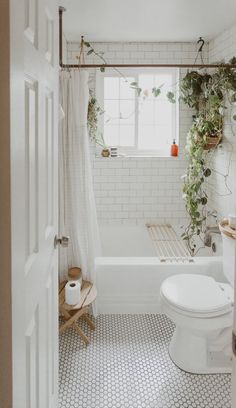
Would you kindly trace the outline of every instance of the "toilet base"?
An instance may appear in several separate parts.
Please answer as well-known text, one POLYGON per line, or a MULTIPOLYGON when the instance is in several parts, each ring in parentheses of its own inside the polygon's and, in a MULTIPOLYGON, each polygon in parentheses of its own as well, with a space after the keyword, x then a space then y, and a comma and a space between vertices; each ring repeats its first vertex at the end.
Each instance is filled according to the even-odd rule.
POLYGON ((232 369, 231 335, 231 328, 226 328, 222 330, 215 331, 210 334, 202 333, 192 330, 188 330, 182 327, 176 327, 175 331, 169 346, 169 353, 172 360, 180 369, 190 373, 196 374, 231 373, 232 369))

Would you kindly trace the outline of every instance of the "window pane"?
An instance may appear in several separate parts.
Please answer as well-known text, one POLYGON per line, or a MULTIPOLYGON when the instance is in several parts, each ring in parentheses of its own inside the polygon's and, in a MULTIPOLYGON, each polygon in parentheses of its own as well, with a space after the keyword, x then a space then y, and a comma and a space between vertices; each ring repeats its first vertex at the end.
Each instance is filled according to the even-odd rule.
POLYGON ((135 120, 135 101, 129 100, 121 100, 120 103, 120 124, 123 125, 130 124, 134 124, 135 120))
POLYGON ((164 125, 171 124, 172 122, 172 106, 170 102, 166 101, 157 101, 154 103, 155 119, 155 123, 157 124, 164 125))
POLYGON ((173 139, 172 138, 172 131, 171 127, 167 125, 168 126, 156 126, 155 128, 155 132, 157 136, 157 149, 163 150, 167 150, 169 152, 173 139))
POLYGON ((120 146, 134 146, 135 142, 134 126, 122 125, 120 127, 120 146))
POLYGON ((150 126, 146 125, 148 126, 139 126, 138 148, 144 150, 162 150, 169 151, 171 142, 172 142, 171 135, 171 130, 170 126, 150 126))
POLYGON ((135 90, 133 89, 131 89, 130 84, 135 81, 135 78, 131 77, 127 77, 126 79, 122 78, 120 78, 120 98, 123 99, 134 99, 135 95, 135 90))
POLYGON ((142 74, 138 76, 140 77, 139 78, 138 82, 141 89, 142 88, 143 91, 147 90, 149 95, 148 94, 148 99, 152 99, 153 98, 152 93, 152 89, 154 86, 154 78, 153 74, 142 74))
POLYGON ((155 134, 155 129, 154 125, 141 125, 139 126, 138 143, 138 148, 142 150, 148 150, 157 149, 157 138, 155 134))
POLYGON ((163 96, 166 100, 166 93, 170 90, 172 90, 172 75, 168 74, 159 74, 154 76, 154 86, 158 88, 161 86, 161 92, 160 97, 163 98, 163 96))
POLYGON ((119 119, 120 115, 119 108, 119 100, 104 100, 104 111, 105 109, 104 118, 104 124, 107 123, 111 124, 109 125, 119 124, 119 119))
POLYGON ((142 125, 149 125, 154 124, 154 104, 152 100, 146 100, 144 101, 140 101, 139 104, 139 126, 142 125))
POLYGON ((120 146, 136 148, 137 150, 156 151, 161 151, 168 154, 172 141, 175 136, 175 106, 168 101, 166 97, 166 92, 175 89, 175 77, 172 70, 167 69, 166 72, 162 70, 154 72, 148 71, 138 74, 138 80, 136 73, 132 78, 132 74, 126 79, 118 75, 113 77, 104 77, 104 139, 109 146, 120 146), (137 81, 143 91, 147 91, 143 98, 143 92, 138 100, 136 91, 130 88, 130 83, 137 81), (158 97, 154 97, 152 91, 153 87, 157 88, 161 87, 161 93, 158 97))
POLYGON ((119 139, 119 130, 118 126, 106 125, 104 127, 104 139, 107 145, 110 146, 114 146, 118 145, 119 139))
POLYGON ((104 80, 104 99, 118 99, 119 97, 119 78, 117 77, 105 77, 104 80))

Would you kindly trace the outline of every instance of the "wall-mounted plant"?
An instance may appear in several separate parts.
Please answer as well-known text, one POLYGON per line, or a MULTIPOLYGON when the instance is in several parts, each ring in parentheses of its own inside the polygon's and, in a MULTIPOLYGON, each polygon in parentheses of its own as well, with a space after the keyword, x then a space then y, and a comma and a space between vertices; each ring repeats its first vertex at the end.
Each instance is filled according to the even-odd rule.
MULTIPOLYGON (((221 142, 223 135, 223 117, 228 104, 233 104, 236 100, 236 68, 220 66, 210 73, 192 71, 187 73, 180 83, 180 95, 179 99, 190 107, 195 109, 195 114, 193 122, 188 134, 186 148, 189 161, 186 173, 184 177, 183 196, 186 208, 190 221, 182 235, 183 239, 186 240, 189 250, 193 256, 196 251, 195 236, 201 236, 205 233, 206 223, 206 207, 208 200, 204 182, 206 178, 211 175, 211 170, 208 164, 208 151, 214 148, 221 142)), ((228 64, 236 64, 236 58, 233 58, 228 64)), ((232 118, 236 121, 236 114, 232 118)))

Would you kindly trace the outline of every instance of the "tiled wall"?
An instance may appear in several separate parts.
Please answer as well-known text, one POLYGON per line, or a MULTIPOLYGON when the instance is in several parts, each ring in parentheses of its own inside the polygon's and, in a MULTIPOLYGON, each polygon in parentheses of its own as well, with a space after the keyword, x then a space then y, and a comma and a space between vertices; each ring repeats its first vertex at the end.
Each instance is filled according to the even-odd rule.
MULTIPOLYGON (((210 186, 209 184, 210 205, 213 210, 218 210, 219 218, 226 217, 230 213, 236 213, 236 122, 231 118, 236 112, 236 103, 234 106, 229 108, 226 114, 225 121, 224 136, 222 146, 218 148, 213 157, 212 168, 213 166, 213 174, 209 180, 210 186)), ((235 25, 218 36, 209 44, 209 61, 214 62, 219 61, 224 59, 226 62, 234 56, 236 56, 236 23, 235 25)))
MULTIPOLYGON (((186 222, 186 215, 182 198, 182 182, 180 177, 185 171, 186 165, 184 147, 187 133, 192 121, 192 113, 186 106, 180 105, 180 154, 178 158, 161 158, 157 157, 149 158, 97 158, 93 155, 93 165, 94 185, 99 222, 107 224, 132 224, 148 222, 169 222, 175 224, 181 224, 186 222)), ((190 43, 92 43, 95 50, 104 52, 104 57, 108 63, 185 63, 190 64, 194 62, 197 49, 196 44, 190 43)), ((79 50, 79 43, 68 43, 68 50, 67 57, 68 63, 75 63, 79 50)), ((100 62, 98 58, 88 56, 85 62, 92 63, 100 62)), ((91 71, 90 87, 94 87, 95 73, 91 71)), ((207 62, 208 52, 206 45, 205 61, 207 62)))

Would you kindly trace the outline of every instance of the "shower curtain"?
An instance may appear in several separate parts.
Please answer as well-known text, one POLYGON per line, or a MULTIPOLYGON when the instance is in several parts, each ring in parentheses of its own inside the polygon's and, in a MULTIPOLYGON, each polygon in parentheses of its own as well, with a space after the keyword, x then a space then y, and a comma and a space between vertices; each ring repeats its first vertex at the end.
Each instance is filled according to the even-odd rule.
POLYGON ((60 72, 60 103, 64 114, 59 125, 59 198, 59 223, 60 235, 68 235, 70 238, 69 248, 60 248, 59 253, 59 262, 60 280, 65 279, 69 267, 81 267, 83 278, 95 282, 94 263, 95 257, 100 255, 100 242, 93 189, 91 165, 90 151, 87 127, 87 114, 89 94, 88 83, 88 72, 76 69, 78 70, 64 71, 60 72))

